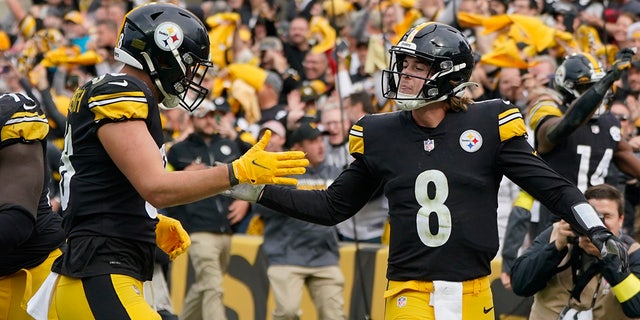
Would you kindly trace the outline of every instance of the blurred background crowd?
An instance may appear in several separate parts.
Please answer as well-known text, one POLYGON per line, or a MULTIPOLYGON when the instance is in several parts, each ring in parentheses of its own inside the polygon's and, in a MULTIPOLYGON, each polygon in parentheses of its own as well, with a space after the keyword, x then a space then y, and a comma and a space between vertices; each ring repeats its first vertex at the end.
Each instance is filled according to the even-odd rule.
MULTIPOLYGON (((326 159, 330 164, 344 167, 350 160, 347 149, 348 127, 364 114, 394 111, 393 102, 383 99, 380 87, 381 70, 388 66, 388 48, 412 26, 425 21, 438 21, 453 25, 466 34, 476 53, 476 65, 471 79, 481 86, 468 88, 468 94, 477 100, 501 98, 518 106, 524 112, 536 100, 539 87, 554 88, 554 73, 565 56, 577 52, 587 53, 600 60, 606 69, 612 64, 616 53, 623 48, 636 48, 640 42, 640 1, 634 0, 383 0, 243 0, 211 1, 190 0, 176 3, 188 9, 201 19, 210 32, 212 68, 201 76, 211 93, 201 109, 216 114, 214 132, 237 143, 241 152, 254 144, 262 129, 269 128, 282 139, 283 148, 288 148, 290 135, 303 123, 317 124, 326 138, 326 159), (324 120, 321 113, 336 108, 342 112, 328 112, 324 120)), ((112 57, 124 14, 143 1, 108 0, 0 0, 1 13, 0 44, 0 92, 25 92, 40 102, 50 120, 49 155, 51 161, 53 200, 57 189, 57 170, 67 106, 75 89, 91 78, 120 70, 121 64, 112 57)), ((614 85, 604 102, 618 114, 624 136, 636 150, 640 149, 640 138, 636 137, 639 124, 640 62, 634 62, 632 68, 614 85)), ((192 115, 180 108, 162 110, 167 144, 183 141, 193 131, 192 115)), ((503 228, 517 190, 506 185, 501 197, 500 224, 503 228)), ((610 183, 622 187, 636 188, 637 181, 618 174, 610 176, 610 183)), ((633 235, 633 215, 626 215, 625 230, 633 235)), ((631 204, 627 213, 634 213, 631 204)))

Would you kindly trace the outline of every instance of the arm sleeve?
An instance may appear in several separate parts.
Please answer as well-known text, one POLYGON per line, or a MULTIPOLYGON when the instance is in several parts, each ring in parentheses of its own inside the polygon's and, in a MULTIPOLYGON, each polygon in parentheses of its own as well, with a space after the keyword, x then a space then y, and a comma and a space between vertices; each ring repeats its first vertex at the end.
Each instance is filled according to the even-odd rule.
POLYGON ((536 153, 523 137, 513 137, 502 144, 497 163, 507 177, 561 218, 568 222, 578 233, 586 235, 588 229, 603 227, 602 222, 598 219, 597 215, 584 196, 573 184, 550 168, 546 162, 538 157, 536 153))
POLYGON ((296 190, 279 186, 267 185, 258 203, 272 209, 302 220, 323 225, 334 225, 351 217, 365 205, 376 190, 381 181, 373 177, 363 163, 363 159, 359 157, 346 169, 340 175, 326 190, 296 190))
POLYGON ((541 233, 534 241, 532 245, 523 255, 516 259, 511 270, 511 285, 514 293, 520 296, 530 296, 543 289, 551 277, 557 273, 557 267, 567 253, 567 249, 560 251, 557 250, 554 243, 549 243, 552 226, 541 233))
POLYGON ((586 121, 596 110, 600 105, 608 88, 612 85, 613 80, 608 78, 612 74, 610 73, 594 85, 576 100, 563 116, 559 123, 551 128, 547 133, 547 137, 551 143, 556 144, 567 137, 586 121))

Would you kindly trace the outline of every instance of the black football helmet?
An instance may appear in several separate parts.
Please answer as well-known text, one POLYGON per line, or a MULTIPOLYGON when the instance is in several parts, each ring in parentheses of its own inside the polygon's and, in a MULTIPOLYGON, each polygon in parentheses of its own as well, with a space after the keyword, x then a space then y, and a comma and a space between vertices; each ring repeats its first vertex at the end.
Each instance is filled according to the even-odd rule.
POLYGON ((453 96, 461 96, 466 86, 472 85, 468 82, 474 66, 474 59, 472 49, 464 35, 458 30, 448 25, 435 22, 428 22, 416 26, 407 31, 396 45, 392 46, 390 50, 390 61, 388 69, 383 71, 382 82, 383 96, 388 99, 394 99, 401 110, 412 110, 420 108, 434 102, 445 100, 453 96), (428 78, 420 78, 425 80, 422 90, 415 96, 403 94, 398 92, 399 79, 403 76, 419 77, 412 76, 403 72, 403 61, 408 56, 414 57, 424 61, 429 66, 428 78))
POLYGON ((565 59, 556 71, 554 78, 554 86, 556 90, 562 94, 565 104, 568 105, 581 95, 595 83, 604 77, 606 73, 600 61, 589 53, 574 53, 564 58, 565 59))
POLYGON ((206 28, 198 18, 188 11, 178 6, 166 3, 150 3, 135 8, 127 14, 119 36, 117 46, 114 51, 116 60, 139 69, 146 71, 164 96, 162 103, 166 108, 172 108, 178 105, 190 111, 195 110, 202 101, 209 91, 201 85, 202 77, 196 77, 197 74, 204 74, 212 64, 209 59, 210 53, 210 42, 206 28))

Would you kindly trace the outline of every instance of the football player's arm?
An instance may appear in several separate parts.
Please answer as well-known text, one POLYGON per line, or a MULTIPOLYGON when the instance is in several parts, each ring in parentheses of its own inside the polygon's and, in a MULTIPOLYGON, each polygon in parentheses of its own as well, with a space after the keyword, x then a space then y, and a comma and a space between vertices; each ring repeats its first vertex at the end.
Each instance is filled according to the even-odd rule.
POLYGON ((640 279, 640 250, 637 250, 638 244, 636 242, 632 247, 637 249, 636 250, 629 250, 629 271, 625 272, 620 272, 620 262, 616 255, 611 255, 604 258, 603 264, 602 274, 612 288, 617 300, 621 303, 622 308, 625 315, 630 318, 636 318, 640 317, 640 279))
POLYGON ((158 209, 188 203, 218 194, 239 182, 272 183, 280 183, 281 179, 292 179, 279 177, 286 175, 304 173, 304 168, 308 163, 302 152, 269 153, 262 150, 268 141, 268 137, 257 144, 239 159, 228 165, 216 166, 202 170, 190 171, 177 171, 169 172, 165 170, 161 153, 148 131, 144 121, 134 120, 106 123, 100 126, 97 134, 103 146, 111 158, 144 199, 158 209))
POLYGON ((555 172, 541 159, 536 155, 531 147, 523 137, 515 137, 502 143, 497 165, 501 168, 506 176, 564 220, 568 222, 577 233, 583 235, 588 235, 593 244, 600 250, 603 257, 609 254, 619 255, 622 260, 622 271, 628 267, 628 262, 626 252, 620 240, 605 227, 594 208, 588 203, 582 192, 566 179, 555 172))
POLYGON ((323 225, 334 225, 347 219, 355 214, 366 204, 381 182, 371 174, 364 164, 362 158, 358 158, 352 162, 326 190, 298 190, 276 186, 265 186, 258 203, 272 209, 302 220, 323 225))
POLYGON ((30 237, 34 230, 36 219, 37 208, 44 185, 44 160, 43 147, 40 142, 30 144, 16 143, 0 148, 0 181, 4 181, 0 186, 0 254, 6 254, 16 249, 30 237))
MULTIPOLYGON (((606 75, 592 86, 577 99, 573 103, 560 119, 544 126, 546 132, 540 132, 537 137, 544 135, 546 142, 556 144, 569 135, 577 128, 585 123, 591 117, 601 104, 606 92, 610 89, 614 82, 618 80, 624 70, 630 68, 631 62, 634 52, 629 49, 625 49, 618 53, 618 59, 606 75)), ((539 146, 541 152, 545 152, 539 146)))
POLYGON ((520 296, 530 296, 543 289, 552 276, 558 272, 557 267, 568 252, 567 248, 560 251, 556 248, 555 244, 549 242, 552 228, 550 227, 538 235, 530 248, 525 251, 521 256, 516 259, 511 270, 511 286, 514 293, 520 296))
POLYGON ((640 180, 640 159, 635 155, 631 146, 626 140, 622 139, 618 142, 618 146, 613 155, 613 160, 617 168, 623 172, 640 180))

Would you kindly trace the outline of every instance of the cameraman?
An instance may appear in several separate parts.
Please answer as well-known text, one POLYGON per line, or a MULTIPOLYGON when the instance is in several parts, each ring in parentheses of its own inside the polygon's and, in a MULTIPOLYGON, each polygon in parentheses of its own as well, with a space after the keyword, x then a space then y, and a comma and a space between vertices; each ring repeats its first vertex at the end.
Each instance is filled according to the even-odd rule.
POLYGON ((640 245, 630 237, 620 233, 623 220, 623 197, 619 190, 607 184, 599 184, 586 189, 585 196, 601 217, 606 227, 614 234, 619 237, 628 249, 630 270, 621 270, 620 256, 610 254, 601 259, 600 253, 587 237, 577 235, 565 221, 556 222, 540 234, 528 250, 516 260, 511 270, 511 283, 514 293, 523 296, 535 295, 529 319, 623 319, 640 316, 640 281, 637 277, 640 273, 640 245))

